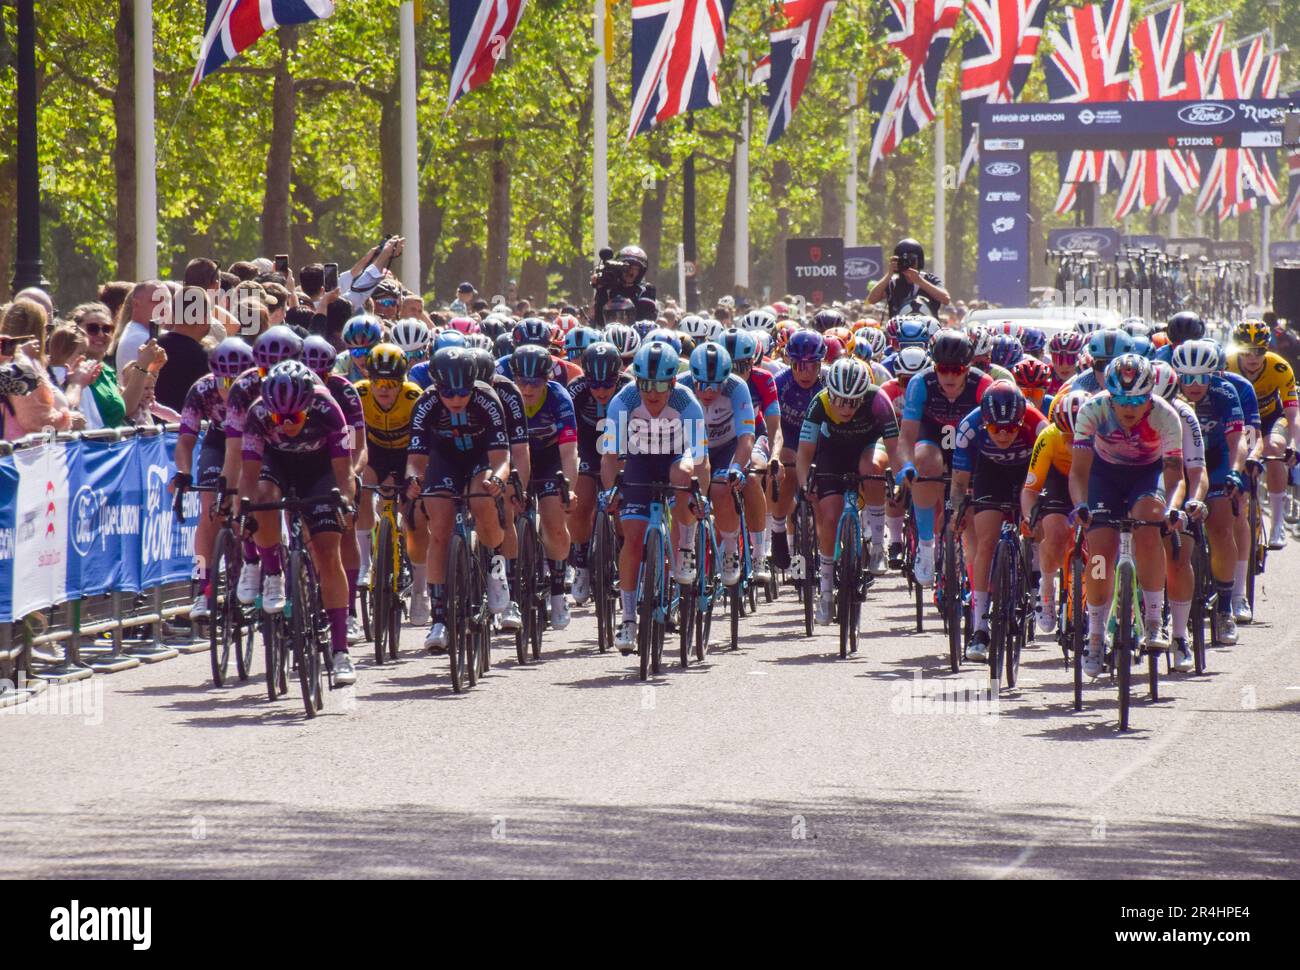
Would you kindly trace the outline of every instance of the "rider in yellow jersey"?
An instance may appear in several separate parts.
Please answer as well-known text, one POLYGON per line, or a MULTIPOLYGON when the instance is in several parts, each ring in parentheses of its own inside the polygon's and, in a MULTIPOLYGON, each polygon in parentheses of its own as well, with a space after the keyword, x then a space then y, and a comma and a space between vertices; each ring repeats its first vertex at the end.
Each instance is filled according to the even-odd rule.
MULTIPOLYGON (((1294 449, 1300 450, 1300 423, 1297 413, 1300 408, 1294 373, 1289 363, 1279 355, 1267 349, 1270 333, 1268 326, 1258 321, 1245 321, 1235 327, 1233 335, 1238 349, 1228 357, 1228 369, 1249 379, 1256 392, 1262 425, 1262 435, 1265 440, 1263 452, 1265 457, 1283 457, 1289 444, 1294 449)), ((1276 550, 1286 547, 1286 535, 1284 517, 1288 468, 1281 462, 1268 462, 1265 472, 1270 501, 1272 523, 1268 548, 1276 550)))

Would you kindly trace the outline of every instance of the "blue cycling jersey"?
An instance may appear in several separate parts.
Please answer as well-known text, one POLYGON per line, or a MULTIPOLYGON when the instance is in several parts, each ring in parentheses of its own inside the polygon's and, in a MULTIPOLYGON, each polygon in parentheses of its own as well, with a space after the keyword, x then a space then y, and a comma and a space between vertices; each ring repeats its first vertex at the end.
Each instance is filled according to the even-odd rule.
POLYGON ((1259 409, 1257 396, 1252 382, 1244 376, 1231 371, 1226 371, 1220 375, 1228 381, 1236 391, 1242 410, 1245 425, 1258 429, 1262 429, 1262 421, 1259 409))
POLYGON ((794 378, 793 369, 778 376, 776 382, 781 421, 782 437, 788 448, 793 448, 798 441, 804 421, 813 400, 825 385, 820 374, 814 384, 809 388, 802 388, 794 378))
POLYGON ((530 452, 534 456, 563 444, 577 441, 576 418, 572 399, 564 386, 554 381, 548 381, 545 392, 539 402, 531 407, 525 402, 524 409, 528 423, 530 452))
POLYGON ((1244 424, 1244 414, 1239 398, 1232 385, 1224 377, 1212 377, 1207 394, 1192 405, 1201 430, 1206 455, 1211 455, 1226 451, 1228 434, 1241 431, 1244 424))
POLYGON ((623 388, 610 403, 607 413, 604 433, 599 444, 600 454, 614 454, 622 457, 645 456, 674 458, 687 455, 699 463, 707 456, 709 441, 703 410, 693 393, 679 383, 672 389, 664 406, 658 414, 652 414, 643 402, 640 389, 633 383, 623 388))
MULTIPOLYGON (((710 448, 717 448, 735 441, 743 435, 754 435, 756 431, 756 421, 752 399, 747 383, 737 375, 730 374, 721 391, 711 404, 706 404, 697 397, 706 423, 710 448)), ((678 384, 694 393, 696 382, 691 374, 679 378, 678 384)))

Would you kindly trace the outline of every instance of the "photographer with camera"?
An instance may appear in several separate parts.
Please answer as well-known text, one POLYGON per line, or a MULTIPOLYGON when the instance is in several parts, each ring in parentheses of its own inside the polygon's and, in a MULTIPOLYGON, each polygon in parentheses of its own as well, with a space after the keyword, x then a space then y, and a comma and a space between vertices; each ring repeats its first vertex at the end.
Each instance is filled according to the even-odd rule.
POLYGON ((950 302, 950 296, 939 277, 924 271, 924 249, 915 239, 907 238, 898 243, 890 260, 890 273, 878 282, 867 297, 867 304, 874 304, 883 299, 887 302, 889 317, 893 318, 913 303, 928 305, 932 317, 938 318, 940 308, 950 302))
POLYGON ((639 246, 629 245, 619 251, 617 258, 613 258, 612 250, 602 249, 599 254, 602 261, 590 281, 595 290, 593 305, 595 327, 603 328, 607 322, 606 317, 606 305, 612 301, 621 298, 630 301, 635 307, 635 320, 656 320, 655 286, 642 281, 648 268, 648 256, 639 246))

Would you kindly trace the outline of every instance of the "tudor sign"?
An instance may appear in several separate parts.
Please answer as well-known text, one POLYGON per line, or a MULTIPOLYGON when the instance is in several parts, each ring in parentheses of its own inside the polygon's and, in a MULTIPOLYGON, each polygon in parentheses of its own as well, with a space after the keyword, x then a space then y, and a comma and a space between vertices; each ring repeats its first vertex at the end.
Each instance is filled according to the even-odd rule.
POLYGON ((843 240, 839 237, 819 237, 787 240, 786 249, 787 275, 787 290, 790 294, 803 296, 814 305, 844 298, 843 240))

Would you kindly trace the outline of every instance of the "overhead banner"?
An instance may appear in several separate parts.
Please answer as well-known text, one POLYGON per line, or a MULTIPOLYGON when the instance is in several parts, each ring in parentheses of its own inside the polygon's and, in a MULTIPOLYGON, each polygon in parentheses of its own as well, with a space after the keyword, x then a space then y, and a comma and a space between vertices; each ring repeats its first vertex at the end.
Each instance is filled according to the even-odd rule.
POLYGON ((1025 305, 1028 298, 1029 226, 1028 219, 1030 155, 1022 151, 993 153, 985 152, 981 157, 979 183, 980 202, 978 291, 980 299, 1011 306, 1025 305))
POLYGON ((849 299, 862 300, 866 298, 873 283, 884 275, 883 254, 883 247, 878 246, 845 247, 843 260, 845 289, 849 299))
POLYGON ((844 275, 844 252, 843 239, 839 237, 816 237, 786 240, 787 278, 787 293, 805 297, 813 306, 845 298, 844 275))
POLYGON ((1047 244, 1048 250, 1094 251, 1104 260, 1112 260, 1121 248, 1121 235, 1116 229, 1101 227, 1079 227, 1077 228, 1049 230, 1047 244))

